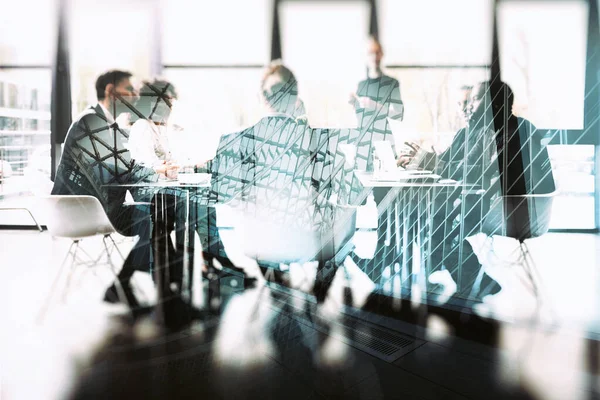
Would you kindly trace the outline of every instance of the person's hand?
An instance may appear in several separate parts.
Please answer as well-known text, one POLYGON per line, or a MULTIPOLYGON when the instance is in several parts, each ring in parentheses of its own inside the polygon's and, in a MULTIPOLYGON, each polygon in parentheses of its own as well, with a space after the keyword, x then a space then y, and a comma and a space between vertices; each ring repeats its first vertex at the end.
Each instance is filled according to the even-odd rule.
POLYGON ((166 175, 167 166, 165 162, 166 161, 160 161, 160 163, 155 165, 154 166, 153 168, 157 174, 166 175))
POLYGON ((154 168, 155 172, 168 178, 169 179, 174 179, 177 177, 177 173, 179 169, 179 166, 164 161, 160 164, 155 166, 154 168))
POLYGON ((413 142, 405 142, 404 144, 407 151, 398 157, 397 162, 397 166, 405 167, 413 160, 417 153, 421 149, 419 145, 413 142))
POLYGON ((374 101, 368 97, 359 97, 358 100, 359 106, 360 108, 372 110, 377 108, 377 102, 374 101))
POLYGON ((413 160, 414 156, 406 155, 401 155, 397 160, 397 166, 401 167, 405 167, 404 168, 413 160))
POLYGON ((358 96, 355 94, 357 93, 350 93, 349 97, 348 98, 348 104, 349 104, 354 107, 356 107, 358 104, 358 96))
POLYGON ((179 166, 171 164, 166 164, 166 170, 165 174, 168 179, 177 179, 178 172, 179 168, 179 166))
POLYGON ((409 152, 410 155, 415 156, 417 152, 419 152, 421 148, 417 143, 413 142, 405 142, 404 145, 408 147, 410 149, 409 152))

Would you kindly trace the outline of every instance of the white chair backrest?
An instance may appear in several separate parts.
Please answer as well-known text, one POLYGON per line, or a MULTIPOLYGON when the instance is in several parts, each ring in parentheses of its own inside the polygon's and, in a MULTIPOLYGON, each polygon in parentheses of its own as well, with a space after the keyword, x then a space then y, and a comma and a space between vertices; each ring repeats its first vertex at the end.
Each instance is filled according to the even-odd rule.
POLYGON ((519 240, 524 240, 541 236, 548 231, 551 217, 553 200, 558 192, 554 192, 546 194, 512 195, 498 197, 490 207, 490 210, 483 222, 482 232, 488 235, 499 235, 513 238, 519 240))
POLYGON ((332 259, 346 242, 351 239, 355 232, 356 222, 356 216, 354 211, 340 219, 338 223, 325 230, 295 227, 282 225, 263 219, 259 219, 238 213, 236 228, 242 249, 245 255, 260 262, 279 263, 289 264, 293 262, 302 263, 319 259, 326 260, 332 259))
POLYGON ((52 236, 76 239, 98 235, 110 234, 116 231, 110 222, 99 200, 92 196, 66 195, 53 195, 40 198, 46 208, 47 224, 48 230, 52 236))

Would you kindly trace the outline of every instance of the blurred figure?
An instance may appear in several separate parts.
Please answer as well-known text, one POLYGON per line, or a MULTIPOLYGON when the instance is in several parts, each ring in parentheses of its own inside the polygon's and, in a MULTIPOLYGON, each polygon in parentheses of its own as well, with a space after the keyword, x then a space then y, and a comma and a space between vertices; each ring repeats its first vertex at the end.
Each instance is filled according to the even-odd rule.
MULTIPOLYGON (((148 168, 134 162, 124 143, 127 138, 127 131, 114 120, 127 121, 132 113, 139 116, 133 104, 138 99, 130 80, 131 74, 123 71, 113 70, 101 75, 96 82, 98 104, 91 106, 75 119, 67 134, 61 159, 57 170, 52 195, 90 195, 96 197, 101 203, 114 227, 124 236, 139 236, 139 240, 127 257, 118 278, 125 292, 129 305, 134 307, 138 304, 130 285, 130 280, 135 270, 150 272, 151 268, 150 221, 149 207, 128 206, 124 204, 127 189, 105 185, 125 184, 143 181, 156 181, 160 174, 166 174, 170 168, 164 165, 153 168, 148 168)), ((118 302, 117 288, 114 284, 107 289, 104 300, 110 302, 118 302)))
MULTIPOLYGON (((504 99, 499 101, 491 99, 489 82, 481 82, 473 88, 466 110, 470 115, 467 125, 456 134, 450 147, 436 157, 437 170, 442 177, 464 182, 482 190, 477 191, 471 190, 465 195, 459 189, 438 197, 434 217, 434 232, 432 236, 432 264, 434 270, 442 269, 433 273, 430 278, 433 284, 448 280, 440 276, 450 274, 453 281, 459 283, 457 297, 480 302, 485 295, 496 294, 501 290, 500 284, 486 274, 479 287, 472 288, 481 266, 469 242, 461 239, 458 228, 462 228, 464 238, 477 234, 493 203, 501 195, 548 193, 555 189, 547 150, 542 144, 543 132, 535 128, 532 123, 511 113, 514 96, 509 86, 501 82, 498 87, 497 99, 504 99)), ((430 152, 430 159, 435 156, 430 152)))
MULTIPOLYGON (((310 129, 304 120, 296 120, 295 116, 298 111, 303 112, 299 107, 297 82, 293 73, 279 62, 275 61, 268 66, 261 83, 261 95, 265 103, 265 116, 255 125, 243 131, 221 136, 216 155, 212 164, 212 191, 214 200, 218 203, 231 204, 238 209, 248 206, 249 198, 261 204, 266 200, 264 190, 279 187, 279 178, 260 193, 249 194, 257 189, 255 176, 275 162, 279 161, 280 153, 285 151, 285 147, 302 137, 310 135, 310 129)), ((233 265, 227 258, 222 243, 218 238, 218 232, 215 230, 208 235, 214 239, 209 248, 205 258, 211 259, 215 258, 229 266, 233 265)), ((209 217, 216 219, 216 215, 209 210, 209 217)), ((280 178, 286 177, 283 169, 280 178)), ((209 223, 209 226, 216 226, 216 223, 209 223)), ((295 162, 289 165, 296 166, 295 162)), ((266 269, 262 268, 264 274, 266 269)))
POLYGON ((166 81, 156 79, 152 82, 144 81, 139 93, 139 98, 135 105, 136 109, 145 117, 137 120, 131 128, 129 139, 129 148, 132 157, 136 163, 147 166, 159 165, 172 160, 167 135, 167 125, 177 93, 174 86, 166 81))
MULTIPOLYGON (((312 130, 304 118, 296 118, 298 99, 298 85, 294 74, 282 64, 275 62, 268 67, 261 84, 262 95, 267 109, 266 114, 257 124, 243 131, 222 137, 213 164, 213 195, 218 202, 231 204, 237 212, 246 254, 256 254, 258 261, 265 254, 282 260, 315 256, 318 260, 320 241, 313 242, 315 236, 323 237, 333 232, 327 200, 337 182, 328 175, 332 155, 327 147, 328 130, 312 130), (314 232, 324 232, 320 236, 314 232)), ((322 300, 334 276, 323 274, 321 269, 318 274, 324 278, 315 284, 318 299, 322 300)), ((211 256, 219 254, 219 247, 210 250, 211 256)), ((259 264, 265 274, 268 266, 259 264)))
MULTIPOLYGON (((435 168, 436 154, 440 154, 448 148, 448 146, 441 146, 437 143, 430 146, 431 150, 426 150, 425 146, 421 146, 416 142, 404 143, 410 150, 398 158, 397 165, 406 168, 409 164, 417 166, 426 170, 432 170, 435 168)), ((479 100, 475 101, 473 95, 473 86, 469 85, 465 85, 460 87, 457 99, 456 121, 455 125, 459 129, 463 129, 467 127, 474 111, 474 105, 478 104, 479 100)))
POLYGON ((380 43, 375 37, 370 37, 368 42, 366 62, 367 70, 367 79, 359 82, 357 91, 350 95, 349 103, 354 107, 356 113, 358 125, 362 135, 358 140, 357 147, 357 168, 369 170, 372 166, 372 141, 389 141, 395 150, 395 143, 388 119, 402 121, 404 113, 404 105, 401 98, 399 81, 382 73, 381 64, 384 53, 380 43))
MULTIPOLYGON (((355 166, 357 170, 373 171, 373 143, 377 141, 388 141, 397 157, 394 137, 388 119, 402 121, 404 113, 404 105, 401 99, 400 84, 398 80, 386 75, 382 72, 381 65, 384 54, 382 46, 376 38, 370 37, 368 42, 366 62, 367 70, 367 79, 359 82, 357 91, 350 95, 349 103, 354 107, 356 113, 358 125, 358 137, 350 139, 356 147, 355 166)), ((382 271, 373 271, 377 255, 385 245, 386 232, 391 221, 384 221, 383 217, 379 217, 377 233, 377 244, 374 258, 368 261, 356 260, 363 270, 372 278, 376 277, 382 271)), ((376 204, 380 204, 389 192, 389 188, 374 188, 373 197, 376 204)), ((352 186, 359 186, 355 181, 352 186)))
POLYGON ((468 123, 473 112, 473 103, 471 99, 473 88, 474 87, 469 85, 465 85, 460 88, 458 103, 457 122, 457 126, 460 128, 464 128, 468 123))

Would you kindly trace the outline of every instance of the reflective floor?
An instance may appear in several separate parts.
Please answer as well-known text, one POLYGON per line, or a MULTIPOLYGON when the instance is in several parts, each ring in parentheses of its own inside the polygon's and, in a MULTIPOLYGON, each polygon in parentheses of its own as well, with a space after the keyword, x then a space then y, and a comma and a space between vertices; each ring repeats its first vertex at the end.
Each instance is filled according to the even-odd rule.
MULTIPOLYGON (((543 271, 555 271, 544 276, 558 316, 552 324, 524 315, 511 321, 500 322, 480 316, 485 312, 423 305, 415 302, 376 295, 359 271, 348 265, 349 279, 339 272, 324 303, 317 305, 313 297, 298 289, 310 289, 312 266, 292 266, 287 284, 297 289, 261 282, 253 290, 222 284, 220 313, 178 330, 165 330, 152 313, 132 321, 121 307, 101 304, 103 289, 111 282, 111 274, 102 267, 78 271, 63 302, 59 292, 41 324, 35 319, 69 243, 51 239, 47 233, 1 231, 0 236, 2 290, 0 300, 3 322, 0 332, 0 399, 108 398, 309 399, 331 398, 350 399, 594 399, 600 397, 600 344, 595 338, 597 305, 589 302, 594 282, 581 278, 588 264, 572 254, 548 260, 547 247, 532 246, 533 255, 542 254, 543 271), (554 289, 560 272, 562 276, 562 291, 554 289)), ((583 256, 600 248, 597 236, 584 235, 548 234, 543 239, 583 256)), ((139 293, 149 305, 155 301, 150 278, 142 273, 135 276, 139 293)), ((528 302, 527 295, 513 289, 510 310, 528 302)), ((125 239, 120 245, 125 251, 132 243, 125 239)), ((90 253, 98 249, 88 243, 90 253)))

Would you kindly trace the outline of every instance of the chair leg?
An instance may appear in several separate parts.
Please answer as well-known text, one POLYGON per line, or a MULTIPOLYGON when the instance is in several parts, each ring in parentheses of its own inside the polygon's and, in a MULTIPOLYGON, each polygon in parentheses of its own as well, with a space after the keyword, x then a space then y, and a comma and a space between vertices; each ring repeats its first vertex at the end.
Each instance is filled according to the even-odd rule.
POLYGON ((59 281, 63 274, 64 270, 67 260, 71 254, 71 250, 75 245, 75 241, 73 241, 70 246, 67 253, 63 259, 59 267, 59 270, 56 276, 48 294, 45 300, 42 304, 42 307, 38 313, 36 320, 38 324, 42 323, 49 308, 51 301, 54 296, 55 291, 59 281))
POLYGON ((111 234, 109 234, 104 236, 104 240, 109 239, 112 243, 113 247, 117 252, 123 261, 125 260, 125 258, 123 254, 122 254, 115 241, 111 234))
POLYGON ((71 266, 64 289, 63 288, 62 300, 63 304, 66 300, 66 298, 68 291, 69 291, 71 282, 75 268, 74 267, 76 263, 77 257, 77 253, 79 249, 79 240, 75 240, 74 242, 75 248, 72 254, 72 259, 71 266))
POLYGON ((539 321, 541 314, 542 306, 547 304, 547 307, 554 321, 556 318, 555 312, 552 306, 548 304, 548 296, 545 291, 542 279, 527 245, 524 241, 520 243, 523 259, 523 264, 532 286, 532 291, 536 299, 536 313, 539 321))
MULTIPOLYGON (((133 314, 133 310, 127 299, 125 292, 122 286, 118 276, 118 272, 116 270, 114 265, 109 256, 109 265, 112 272, 115 278, 115 287, 117 291, 117 293, 119 297, 128 307, 133 314)), ((103 242, 106 252, 109 253, 108 246, 106 240, 103 240, 103 242)))

